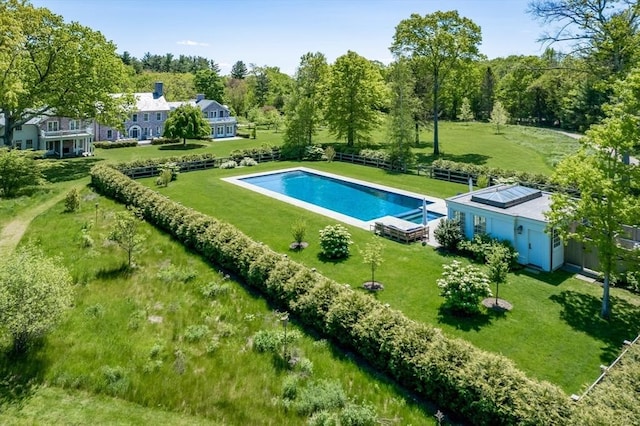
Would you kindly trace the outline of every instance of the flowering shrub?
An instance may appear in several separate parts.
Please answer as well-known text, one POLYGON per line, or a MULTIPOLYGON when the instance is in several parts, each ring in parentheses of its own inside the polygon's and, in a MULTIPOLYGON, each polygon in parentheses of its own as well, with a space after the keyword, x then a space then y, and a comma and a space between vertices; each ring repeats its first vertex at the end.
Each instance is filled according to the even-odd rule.
POLYGON ((323 255, 330 259, 339 259, 349 257, 349 245, 353 243, 351 240, 351 236, 347 229, 339 224, 333 225, 334 226, 329 225, 320 231, 320 244, 323 255))
POLYGON ((232 169, 237 167, 237 165, 236 161, 230 160, 231 161, 227 161, 219 165, 220 169, 232 169))
POLYGON ((441 295, 446 298, 445 306, 457 312, 468 314, 475 314, 479 312, 479 301, 484 298, 491 296, 491 292, 488 277, 483 272, 473 265, 463 267, 459 261, 453 261, 452 263, 444 266, 442 278, 437 280, 437 284, 441 291, 441 295))
POLYGON ((240 162, 239 166, 246 166, 248 167, 255 166, 259 163, 257 161, 250 157, 244 157, 240 162))

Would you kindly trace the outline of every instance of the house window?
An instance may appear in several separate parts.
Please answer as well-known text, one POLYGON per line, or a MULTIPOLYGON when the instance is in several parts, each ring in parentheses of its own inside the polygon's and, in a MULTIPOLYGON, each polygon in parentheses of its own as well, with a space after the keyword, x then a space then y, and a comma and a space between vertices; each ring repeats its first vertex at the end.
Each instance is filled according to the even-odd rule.
POLYGON ((25 148, 28 149, 33 149, 33 140, 31 139, 27 139, 26 142, 25 148))
POLYGON ((56 121, 51 121, 47 122, 47 131, 53 132, 54 131, 58 131, 58 122, 56 121))
POLYGON ((14 143, 14 147, 19 150, 22 148, 22 140, 15 140, 14 143))
POLYGON ((212 113, 214 118, 218 117, 217 116, 217 111, 213 111, 212 113))
POLYGON ((161 127, 156 127, 156 134, 159 135, 161 134, 161 127))
POLYGON ((108 139, 112 139, 112 130, 107 130, 106 137, 108 139))
POLYGON ((76 120, 70 120, 69 123, 69 130, 76 130, 78 128, 78 124, 76 120))
POLYGON ((144 113, 143 116, 143 121, 148 122, 149 120, 149 113, 144 113))
POLYGON ((14 129, 14 131, 20 131, 22 130, 22 126, 16 126, 14 129))
POLYGON ((465 223, 466 219, 465 217, 465 213, 460 211, 453 211, 453 220, 459 221, 458 222, 461 234, 463 235, 465 234, 464 229, 465 231, 465 223))
POLYGON ((133 114, 132 116, 132 120, 133 122, 137 122, 138 120, 138 114, 133 114))
POLYGON ((161 112, 157 112, 156 115, 156 121, 161 121, 162 119, 162 114, 161 112))
POLYGON ((486 234, 486 218, 481 216, 475 215, 474 216, 474 235, 481 234, 486 234))
POLYGON ((218 126, 217 129, 217 135, 223 135, 224 133, 224 126, 218 126))
POLYGON ((231 126, 227 126, 227 134, 231 134, 232 132, 232 128, 231 126))
POLYGON ((54 149, 54 142, 52 141, 47 141, 46 144, 46 150, 49 151, 53 151, 54 149))
POLYGON ((560 246, 561 244, 561 239, 559 233, 556 229, 553 229, 553 248, 556 248, 560 246))

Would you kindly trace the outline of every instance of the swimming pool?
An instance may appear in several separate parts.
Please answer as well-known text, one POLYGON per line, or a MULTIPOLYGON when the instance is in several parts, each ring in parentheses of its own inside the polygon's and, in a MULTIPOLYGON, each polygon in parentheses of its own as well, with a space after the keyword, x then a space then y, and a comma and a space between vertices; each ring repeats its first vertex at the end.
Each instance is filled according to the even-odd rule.
MULTIPOLYGON (((227 180, 245 187, 272 195, 276 194, 284 197, 284 201, 297 200, 305 204, 319 207, 362 222, 368 222, 384 216, 394 216, 420 225, 423 220, 422 208, 424 199, 407 192, 316 171, 304 168, 297 168, 262 174, 243 176, 227 180)), ((427 220, 434 220, 444 215, 430 210, 427 206, 427 220)), ((434 201, 426 201, 426 205, 431 205, 434 201)))

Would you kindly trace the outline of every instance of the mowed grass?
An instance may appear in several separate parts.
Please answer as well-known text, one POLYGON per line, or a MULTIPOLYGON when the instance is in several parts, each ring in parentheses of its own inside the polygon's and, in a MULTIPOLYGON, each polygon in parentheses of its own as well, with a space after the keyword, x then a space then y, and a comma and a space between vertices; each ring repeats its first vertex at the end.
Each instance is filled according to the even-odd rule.
MULTIPOLYGON (((384 262, 376 273, 376 279, 384 283, 385 290, 376 294, 378 299, 404 312, 410 317, 442 328, 447 334, 464 338, 481 348, 507 356, 530 376, 557 384, 569 393, 578 392, 584 385, 592 382, 600 373, 599 366, 610 362, 617 356, 624 340, 635 336, 640 318, 640 298, 618 288, 612 291, 614 318, 608 322, 599 318, 601 290, 599 286, 574 279, 570 274, 563 272, 533 274, 522 271, 509 274, 508 283, 500 287, 500 296, 515 305, 513 311, 502 315, 486 312, 475 318, 457 318, 440 309, 442 302, 436 283, 442 272, 442 265, 456 258, 419 244, 406 245, 384 240, 384 262)), ((263 164, 250 168, 185 173, 160 192, 181 203, 233 224, 246 234, 342 283, 358 288, 370 277, 369 266, 364 263, 358 250, 373 238, 370 232, 349 226, 354 242, 350 258, 341 262, 324 262, 320 260, 318 230, 337 221, 222 181, 223 177, 301 165, 425 194, 446 197, 465 190, 463 185, 456 185, 429 179, 423 176, 390 174, 381 170, 342 163, 302 163, 284 162, 263 164), (299 217, 307 222, 309 248, 299 252, 290 251, 288 247, 292 240, 290 226, 299 217)), ((152 187, 152 179, 142 180, 152 187)))
MULTIPOLYGON (((74 306, 57 329, 26 358, 17 361, 0 356, 0 370, 9 383, 0 383, 0 405, 9 396, 11 413, 45 422, 38 414, 60 394, 54 390, 54 397, 37 385, 113 396, 155 411, 147 414, 149 419, 162 418, 159 409, 195 417, 214 424, 305 424, 307 417, 286 409, 282 401, 282 383, 292 371, 284 367, 277 356, 252 350, 252 337, 259 330, 283 330, 275 311, 260 295, 253 294, 174 241, 170 237, 143 223, 144 249, 135 255, 136 269, 129 271, 123 265, 127 254, 106 239, 116 212, 125 208, 84 188, 81 212, 66 214, 62 203, 35 219, 21 244, 37 244, 46 254, 60 256, 76 282, 74 306), (202 294, 203 285, 228 286, 228 290, 213 298, 202 294), (91 247, 83 246, 87 235, 94 243, 91 247), (194 327, 204 332, 194 338, 194 327)), ((324 340, 306 334, 292 321, 287 332, 300 335, 287 349, 299 357, 310 359, 314 371, 299 386, 301 388, 311 380, 337 381, 353 403, 372 405, 379 417, 403 424, 434 424, 433 411, 370 369, 351 354, 338 351, 324 340)), ((70 413, 65 421, 86 423, 94 420, 90 410, 83 414, 83 405, 66 405, 70 413)), ((172 415, 160 423, 172 424, 172 415)))
MULTIPOLYGON (((578 141, 553 130, 511 125, 502 127, 500 134, 496 134, 495 127, 487 123, 471 123, 441 122, 439 127, 441 158, 449 160, 530 172, 535 173, 550 174, 558 161, 566 155, 575 152, 578 147, 578 141)), ((219 157, 226 157, 232 150, 250 148, 263 145, 280 146, 283 142, 283 131, 258 130, 256 139, 241 139, 205 141, 188 140, 186 148, 179 144, 112 149, 96 149, 96 156, 91 160, 100 161, 117 162, 188 154, 209 152, 219 157)), ((418 163, 429 164, 434 160, 432 130, 426 129, 421 132, 421 144, 413 149, 418 163)), ((383 149, 389 141, 385 127, 381 127, 371 134, 371 143, 363 146, 383 149)), ((321 130, 314 138, 314 143, 322 144, 331 143, 343 144, 343 141, 338 141, 325 130, 321 130)))

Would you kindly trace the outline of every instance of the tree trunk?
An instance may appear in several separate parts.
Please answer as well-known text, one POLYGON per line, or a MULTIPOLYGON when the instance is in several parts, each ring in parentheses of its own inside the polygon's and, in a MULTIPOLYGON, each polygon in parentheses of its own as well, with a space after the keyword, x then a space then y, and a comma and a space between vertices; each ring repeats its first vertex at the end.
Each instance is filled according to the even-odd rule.
POLYGON ((604 319, 609 319, 611 314, 611 309, 609 293, 610 283, 610 271, 605 271, 604 277, 602 302, 601 315, 604 319))
POLYGON ((183 146, 186 147, 186 138, 183 138, 183 146))
POLYGON ((419 126, 419 124, 417 120, 415 122, 415 146, 418 147, 419 147, 420 143, 419 126))
POLYGON ((438 83, 438 76, 436 72, 434 76, 433 96, 434 100, 433 101, 433 109, 434 131, 434 141, 433 139, 434 147, 433 154, 437 157, 440 153, 439 149, 438 130, 438 94, 439 90, 438 83))

